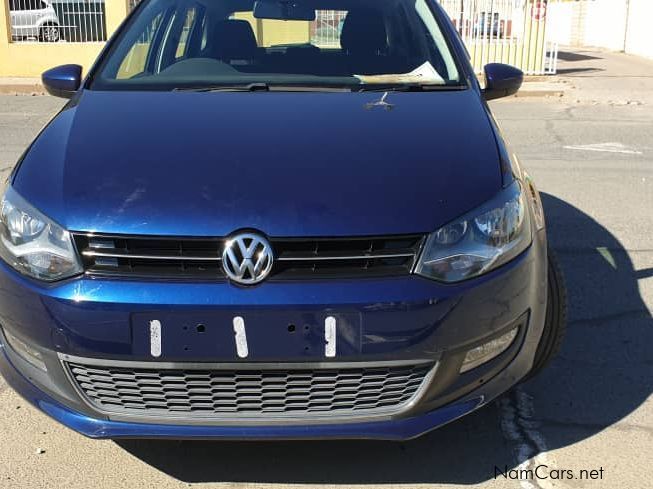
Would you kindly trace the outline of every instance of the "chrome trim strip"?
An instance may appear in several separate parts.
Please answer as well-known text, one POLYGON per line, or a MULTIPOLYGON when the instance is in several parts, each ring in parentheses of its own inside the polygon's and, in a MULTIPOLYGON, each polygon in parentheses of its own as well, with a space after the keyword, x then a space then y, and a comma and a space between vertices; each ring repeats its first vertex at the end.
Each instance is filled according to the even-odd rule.
POLYGON ((437 362, 437 359, 424 359, 354 362, 263 362, 259 363, 250 361, 246 362, 172 362, 150 361, 133 361, 113 360, 82 357, 58 353, 59 359, 64 362, 76 363, 93 366, 129 368, 164 369, 191 370, 253 370, 270 369, 293 370, 347 368, 399 367, 404 366, 417 366, 437 362))
POLYGON ((222 261, 222 258, 218 256, 208 256, 204 257, 194 256, 166 255, 138 255, 123 253, 96 252, 84 250, 81 255, 91 257, 135 259, 158 260, 167 260, 190 261, 222 261))
MULTIPOLYGON (((115 258, 156 260, 191 261, 222 261, 222 258, 217 256, 208 256, 204 257, 194 256, 166 255, 143 255, 123 253, 107 252, 98 252, 85 250, 81 254, 88 257, 115 258)), ((382 259, 397 258, 408 258, 415 257, 415 253, 402 253, 398 254, 368 254, 360 255, 338 256, 333 255, 327 256, 315 256, 287 257, 281 256, 276 258, 276 261, 325 261, 348 260, 382 259)))
POLYGON ((414 253, 402 253, 400 254, 366 254, 362 255, 336 256, 333 255, 329 256, 318 256, 286 257, 281 256, 276 258, 276 261, 311 261, 342 260, 358 260, 373 259, 396 258, 402 258, 415 257, 414 253))
POLYGON ((274 424, 293 425, 327 424, 384 421, 409 411, 423 398, 439 367, 439 359, 366 362, 323 362, 301 363, 194 363, 172 362, 140 362, 91 359, 58 353, 59 358, 65 373, 80 398, 90 409, 115 421, 165 424, 215 426, 227 425, 232 426, 236 423, 242 426, 260 426, 274 424), (81 389, 67 364, 68 361, 87 365, 118 366, 132 366, 139 365, 146 368, 156 365, 173 365, 167 368, 187 369, 208 368, 207 366, 222 366, 222 368, 254 369, 269 368, 279 369, 286 368, 302 369, 317 368, 368 368, 372 367, 418 365, 429 363, 434 365, 427 373, 412 398, 399 405, 386 408, 375 408, 345 413, 324 412, 299 415, 295 413, 251 416, 253 415, 234 416, 230 415, 189 415, 188 413, 143 415, 121 409, 112 410, 102 409, 92 402, 81 389))
POLYGON ((411 267, 410 274, 415 274, 421 258, 424 251, 427 240, 429 235, 425 235, 420 241, 417 252, 415 253, 412 266, 411 267))

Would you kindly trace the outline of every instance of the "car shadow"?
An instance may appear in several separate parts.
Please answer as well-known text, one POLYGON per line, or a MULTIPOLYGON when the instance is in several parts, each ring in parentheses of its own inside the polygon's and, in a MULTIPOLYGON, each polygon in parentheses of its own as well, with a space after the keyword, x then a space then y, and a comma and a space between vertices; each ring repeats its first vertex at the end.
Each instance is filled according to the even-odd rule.
MULTIPOLYGON (((560 62, 556 72, 559 75, 578 75, 596 73, 605 71, 605 69, 594 65, 593 61, 602 60, 603 58, 599 56, 584 54, 577 51, 572 52, 562 50, 558 52, 558 59, 560 62)), ((592 54, 598 54, 593 52, 592 54)))
POLYGON ((604 69, 594 68, 586 67, 588 68, 578 67, 572 67, 570 68, 559 68, 556 72, 557 75, 570 75, 583 73, 587 74, 588 73, 593 73, 604 72, 604 69))
POLYGON ((520 438, 519 423, 526 423, 529 431, 540 430, 549 450, 570 445, 588 438, 619 421, 639 407, 653 391, 649 350, 653 340, 653 321, 639 294, 638 278, 650 276, 651 270, 636 271, 627 252, 615 237, 586 213, 553 196, 544 194, 550 240, 562 263, 569 292, 569 331, 561 353, 543 373, 497 401, 462 419, 413 441, 403 443, 362 441, 294 442, 233 442, 128 440, 117 442, 121 447, 151 466, 179 480, 190 483, 211 482, 350 484, 442 483, 475 484, 495 477, 495 467, 512 468, 544 449, 543 444, 520 438), (525 397, 532 406, 524 413, 521 404, 525 397), (507 423, 518 423, 511 428, 507 423))
MULTIPOLYGON (((599 56, 584 54, 578 51, 568 51, 560 50, 558 53, 558 58, 561 60, 571 62, 575 62, 593 60, 597 60, 604 59, 599 56)), ((592 54, 597 54, 596 52, 592 54)))

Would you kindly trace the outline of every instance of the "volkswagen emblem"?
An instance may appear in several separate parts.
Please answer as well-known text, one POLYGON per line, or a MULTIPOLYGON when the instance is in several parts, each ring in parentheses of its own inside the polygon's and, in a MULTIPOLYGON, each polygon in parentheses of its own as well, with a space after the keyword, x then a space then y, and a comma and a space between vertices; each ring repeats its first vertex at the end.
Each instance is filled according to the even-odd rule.
POLYGON ((243 285, 253 285, 261 282, 270 274, 274 260, 271 246, 265 238, 257 234, 249 233, 242 233, 234 236, 226 241, 222 257, 222 264, 225 273, 230 280, 243 285))

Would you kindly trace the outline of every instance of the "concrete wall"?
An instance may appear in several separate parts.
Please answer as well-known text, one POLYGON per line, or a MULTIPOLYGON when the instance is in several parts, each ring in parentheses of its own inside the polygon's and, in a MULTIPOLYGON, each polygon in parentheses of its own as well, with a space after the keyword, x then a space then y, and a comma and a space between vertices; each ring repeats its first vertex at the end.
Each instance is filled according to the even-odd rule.
POLYGON ((572 46, 577 44, 578 34, 574 31, 578 24, 576 17, 578 16, 579 10, 576 3, 570 3, 566 2, 553 4, 549 8, 548 15, 550 23, 549 28, 550 39, 562 45, 572 46))
POLYGON ((624 49, 624 38, 626 30, 626 18, 627 12, 625 0, 594 0, 587 3, 583 44, 584 46, 595 46, 617 51, 624 49))
POLYGON ((552 16, 551 29, 552 39, 562 45, 580 47, 584 46, 599 47, 616 51, 621 51, 653 59, 653 0, 582 0, 575 2, 560 2, 551 4, 549 16, 552 16))
POLYGON ((630 0, 628 24, 625 46, 626 52, 637 55, 653 59, 653 0, 630 0))
MULTIPOLYGON (((0 0, 0 76, 23 77, 40 77, 42 72, 52 67, 63 64, 71 63, 83 65, 85 71, 88 70, 103 47, 104 42, 78 43, 70 43, 66 42, 52 43, 21 42, 17 43, 10 42, 10 30, 8 4, 5 0, 0 0)), ((115 31, 127 14, 127 0, 107 0, 106 5, 106 22, 107 32, 109 36, 115 31)))
POLYGON ((583 0, 576 2, 562 2, 552 3, 549 8, 549 14, 551 18, 552 39, 562 45, 575 46, 589 46, 600 47, 612 50, 624 50, 624 37, 626 30, 626 0, 583 0))

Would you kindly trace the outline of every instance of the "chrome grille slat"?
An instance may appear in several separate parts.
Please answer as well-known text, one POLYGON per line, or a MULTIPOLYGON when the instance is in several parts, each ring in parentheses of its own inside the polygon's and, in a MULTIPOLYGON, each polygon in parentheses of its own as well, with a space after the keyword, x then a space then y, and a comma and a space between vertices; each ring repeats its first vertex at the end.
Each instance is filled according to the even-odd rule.
MULTIPOLYGON (((295 254, 287 253, 276 258, 277 261, 326 261, 349 260, 369 260, 399 258, 407 258, 415 256, 413 252, 406 252, 404 253, 367 253, 358 255, 334 254, 323 255, 311 254, 295 254)), ((85 250, 81 254, 86 257, 95 258, 99 257, 108 258, 140 259, 158 261, 172 260, 181 261, 221 261, 221 257, 217 256, 169 255, 143 254, 133 254, 126 252, 100 252, 85 250)))
POLYGON ((337 255, 333 254, 327 255, 300 255, 287 253, 289 254, 282 255, 276 258, 277 261, 326 261, 349 260, 370 260, 379 259, 402 258, 413 257, 415 253, 384 253, 352 255, 337 255))
POLYGON ((174 416, 179 413, 192 417, 227 419, 242 417, 289 416, 298 417, 327 415, 334 412, 340 415, 355 415, 362 412, 367 414, 380 410, 398 410, 416 396, 434 365, 426 363, 355 368, 351 367, 302 370, 203 370, 164 369, 156 370, 131 366, 126 367, 87 365, 80 363, 64 362, 73 382, 91 405, 100 411, 156 417, 174 416))
POLYGON ((181 255, 167 255, 145 254, 131 254, 127 252, 98 252, 85 250, 82 252, 82 256, 94 258, 96 257, 113 258, 140 259, 158 261, 172 260, 183 261, 220 261, 222 257, 216 256, 203 256, 181 255))
MULTIPOLYGON (((274 253, 274 265, 269 280, 334 277, 387 276, 407 274, 411 272, 424 240, 424 235, 403 235, 405 236, 294 239, 288 238, 270 239, 274 253)), ((73 233, 76 245, 81 255, 87 273, 105 275, 221 279, 226 279, 222 266, 222 251, 224 247, 225 238, 184 238, 96 235, 73 233)))

